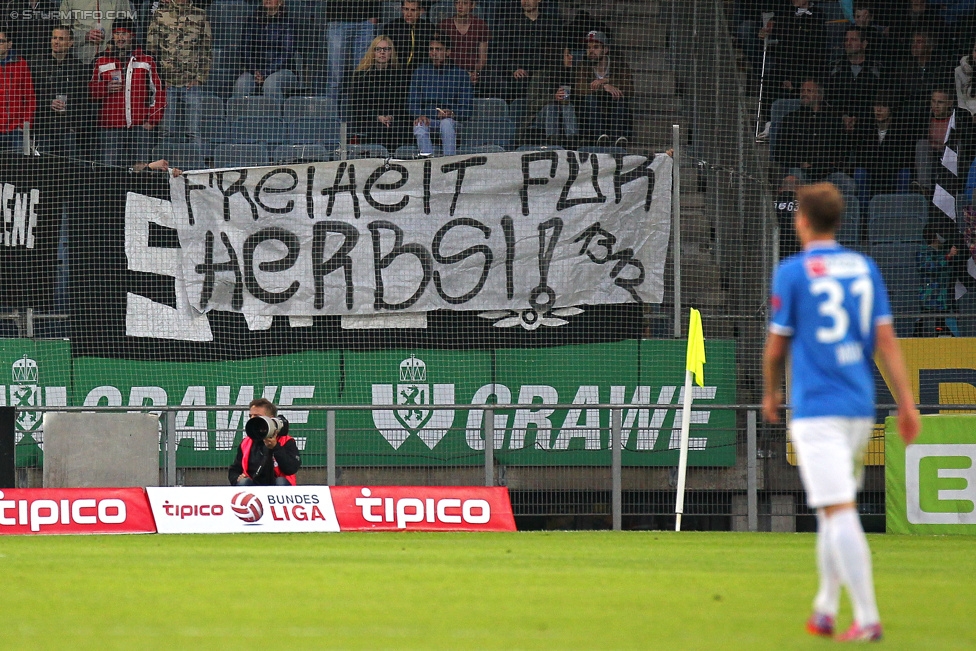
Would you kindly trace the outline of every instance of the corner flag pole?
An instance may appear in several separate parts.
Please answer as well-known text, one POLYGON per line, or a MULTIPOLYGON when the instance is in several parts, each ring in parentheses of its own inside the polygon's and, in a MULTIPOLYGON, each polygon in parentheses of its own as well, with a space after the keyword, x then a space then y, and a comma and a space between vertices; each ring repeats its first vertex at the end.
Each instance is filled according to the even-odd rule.
POLYGON ((686 481, 692 398, 692 376, 699 386, 704 386, 703 373, 703 367, 705 360, 704 339, 700 312, 692 307, 690 310, 687 347, 685 383, 684 387, 679 460, 676 505, 676 520, 675 531, 680 531, 684 505, 684 497, 686 481))

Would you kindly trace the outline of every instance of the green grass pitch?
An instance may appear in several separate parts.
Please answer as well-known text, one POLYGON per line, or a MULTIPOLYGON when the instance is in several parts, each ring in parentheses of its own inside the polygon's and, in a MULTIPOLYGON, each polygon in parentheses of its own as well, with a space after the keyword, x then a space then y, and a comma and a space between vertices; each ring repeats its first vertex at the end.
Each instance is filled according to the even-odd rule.
MULTIPOLYGON (((808 636, 802 629, 816 585, 812 534, 777 534, 638 532, 526 532, 510 534, 317 534, 178 536, 7 537, 0 539, 0 648, 5 649, 503 649, 826 649, 836 643, 808 636)), ((869 536, 886 639, 877 647, 895 649, 976 649, 976 547, 970 537, 869 536)), ((840 618, 843 627, 851 620, 846 600, 840 618)))

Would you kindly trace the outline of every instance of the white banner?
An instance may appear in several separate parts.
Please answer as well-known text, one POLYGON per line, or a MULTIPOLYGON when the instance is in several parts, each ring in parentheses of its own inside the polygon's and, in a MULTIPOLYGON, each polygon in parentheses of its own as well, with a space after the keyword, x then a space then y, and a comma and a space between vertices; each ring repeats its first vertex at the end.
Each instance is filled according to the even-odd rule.
POLYGON ((172 207, 147 202, 140 211, 127 211, 127 251, 130 269, 148 269, 177 278, 177 295, 197 314, 218 310, 238 312, 250 317, 397 314, 435 310, 547 310, 578 305, 662 301, 665 258, 670 234, 671 157, 589 155, 568 151, 543 151, 467 156, 410 161, 367 160, 191 173, 171 180, 172 207), (177 230, 181 249, 178 261, 175 250, 149 247, 149 221, 177 230))
POLYGON ((253 486, 247 487, 147 487, 146 489, 158 533, 243 533, 266 532, 338 532, 339 528, 329 487, 324 486, 272 487, 253 486))

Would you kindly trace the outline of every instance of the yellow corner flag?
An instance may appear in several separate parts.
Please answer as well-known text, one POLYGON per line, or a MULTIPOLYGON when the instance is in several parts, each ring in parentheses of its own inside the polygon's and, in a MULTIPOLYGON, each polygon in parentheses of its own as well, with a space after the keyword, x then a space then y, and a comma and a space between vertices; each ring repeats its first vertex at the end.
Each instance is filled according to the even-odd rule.
POLYGON ((688 335, 686 363, 686 370, 694 374, 696 383, 700 386, 704 386, 703 367, 706 361, 701 316, 698 310, 691 308, 690 313, 688 335))

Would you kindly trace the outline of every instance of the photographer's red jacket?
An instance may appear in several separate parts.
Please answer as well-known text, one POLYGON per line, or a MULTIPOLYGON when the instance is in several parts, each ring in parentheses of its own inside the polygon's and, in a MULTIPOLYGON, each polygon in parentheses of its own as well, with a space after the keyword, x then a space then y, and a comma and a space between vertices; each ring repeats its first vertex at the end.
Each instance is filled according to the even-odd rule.
POLYGON ((228 477, 231 485, 237 485, 237 479, 242 473, 249 477, 258 485, 274 485, 276 477, 283 477, 292 485, 296 485, 296 476, 301 464, 299 452, 295 440, 287 434, 278 436, 278 444, 269 452, 262 442, 255 442, 246 435, 239 445, 235 459, 228 469, 228 477), (245 457, 247 460, 246 473, 244 463, 245 457), (265 454, 270 458, 265 462, 265 454))
POLYGON ((117 53, 109 50, 96 59, 89 87, 92 99, 100 104, 98 123, 99 128, 125 128, 141 126, 145 121, 156 127, 162 119, 165 107, 165 90, 158 74, 154 59, 136 47, 127 59, 123 60, 117 57, 117 53), (119 92, 109 93, 108 84, 113 78, 113 74, 119 75, 125 87, 119 92))

